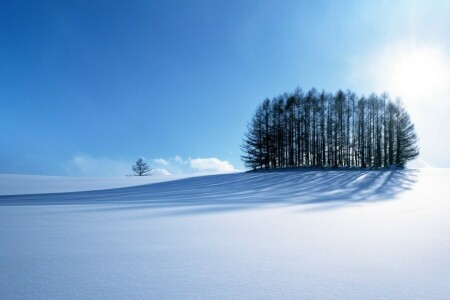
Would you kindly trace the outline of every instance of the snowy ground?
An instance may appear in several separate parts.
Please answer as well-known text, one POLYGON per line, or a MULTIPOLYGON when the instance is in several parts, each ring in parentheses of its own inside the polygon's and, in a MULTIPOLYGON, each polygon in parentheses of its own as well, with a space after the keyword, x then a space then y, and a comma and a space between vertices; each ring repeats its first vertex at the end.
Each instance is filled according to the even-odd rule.
POLYGON ((0 174, 0 195, 33 194, 85 191, 117 188, 141 185, 146 184, 173 180, 197 176, 199 174, 160 175, 147 176, 113 177, 79 177, 57 176, 26 175, 12 174, 0 174))
POLYGON ((176 299, 196 298, 209 299, 249 298, 296 299, 450 299, 450 198, 449 193, 450 169, 423 169, 400 171, 321 171, 269 173, 244 173, 198 177, 127 188, 71 193, 0 196, 0 299, 15 299, 87 298, 94 299, 129 298, 176 299))

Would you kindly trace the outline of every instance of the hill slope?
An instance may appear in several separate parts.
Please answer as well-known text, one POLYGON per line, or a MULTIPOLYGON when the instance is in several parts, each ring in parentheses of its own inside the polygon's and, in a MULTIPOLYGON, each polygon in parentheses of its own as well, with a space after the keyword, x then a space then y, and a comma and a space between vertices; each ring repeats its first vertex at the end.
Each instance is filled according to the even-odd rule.
POLYGON ((0 195, 33 194, 71 192, 94 190, 108 189, 126 187, 173 180, 195 176, 197 174, 164 175, 142 176, 102 177, 80 177, 58 176, 28 175, 16 174, 0 174, 0 195))
POLYGON ((450 275, 450 200, 446 189, 450 181, 450 169, 424 169, 400 171, 319 171, 229 174, 199 177, 118 189, 70 193, 0 196, 0 243, 2 247, 0 259, 0 298, 158 298, 348 298, 410 298, 443 299, 450 297, 448 282, 450 275))

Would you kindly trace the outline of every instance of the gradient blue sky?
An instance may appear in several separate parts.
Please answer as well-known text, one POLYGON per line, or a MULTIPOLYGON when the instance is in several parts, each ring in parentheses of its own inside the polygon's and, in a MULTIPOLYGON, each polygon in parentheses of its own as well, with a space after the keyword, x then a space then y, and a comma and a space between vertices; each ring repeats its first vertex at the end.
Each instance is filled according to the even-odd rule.
POLYGON ((0 173, 13 173, 90 176, 121 175, 129 169, 129 164, 141 156, 150 161, 153 168, 173 173, 206 170, 223 167, 241 169, 240 144, 248 121, 257 105, 264 99, 300 87, 307 89, 314 87, 331 91, 350 88, 359 94, 387 91, 393 96, 402 97, 416 124, 421 142, 421 165, 450 167, 449 142, 441 137, 448 137, 450 110, 450 1, 408 1, 298 1, 3 1, 0 13, 0 173))

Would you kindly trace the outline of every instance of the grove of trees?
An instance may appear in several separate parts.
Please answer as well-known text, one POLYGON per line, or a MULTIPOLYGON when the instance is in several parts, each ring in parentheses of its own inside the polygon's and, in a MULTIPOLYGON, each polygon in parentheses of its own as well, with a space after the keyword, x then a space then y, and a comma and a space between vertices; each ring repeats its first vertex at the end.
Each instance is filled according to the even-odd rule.
POLYGON ((419 154, 418 141, 413 124, 400 99, 392 101, 386 93, 380 95, 372 94, 368 97, 359 97, 353 92, 340 90, 333 94, 324 91, 320 92, 314 88, 304 93, 300 88, 291 93, 286 93, 272 99, 266 99, 258 106, 248 126, 242 145, 243 154, 242 159, 246 167, 253 169, 266 169, 290 167, 346 167, 377 168, 395 165, 401 167, 419 154))

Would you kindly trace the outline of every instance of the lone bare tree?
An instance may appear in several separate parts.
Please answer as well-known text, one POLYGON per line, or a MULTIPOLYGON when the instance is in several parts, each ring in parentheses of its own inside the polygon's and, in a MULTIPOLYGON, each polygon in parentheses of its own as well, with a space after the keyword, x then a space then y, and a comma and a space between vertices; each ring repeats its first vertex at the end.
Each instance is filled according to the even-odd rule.
POLYGON ((137 176, 146 176, 150 175, 148 174, 151 170, 147 162, 145 162, 143 158, 139 158, 136 162, 136 163, 132 165, 132 171, 135 173, 132 175, 137 176))

